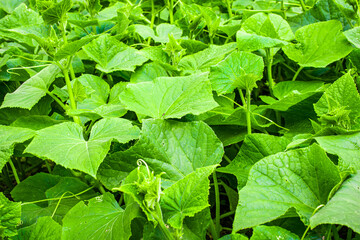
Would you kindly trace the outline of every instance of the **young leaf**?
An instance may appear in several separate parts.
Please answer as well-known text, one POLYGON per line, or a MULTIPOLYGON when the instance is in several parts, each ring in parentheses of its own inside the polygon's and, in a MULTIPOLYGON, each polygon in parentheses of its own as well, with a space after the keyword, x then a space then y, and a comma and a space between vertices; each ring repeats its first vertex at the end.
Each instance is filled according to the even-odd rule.
POLYGON ((222 60, 225 56, 227 54, 236 49, 236 45, 235 43, 231 43, 220 46, 212 45, 208 48, 204 50, 191 55, 186 56, 181 59, 179 63, 179 67, 183 69, 187 72, 192 73, 198 71, 203 71, 201 72, 209 71, 209 70, 211 66, 216 64, 222 60))
POLYGON ((96 68, 101 71, 105 73, 110 73, 116 71, 134 71, 135 67, 142 65, 148 59, 139 54, 137 50, 128 46, 125 44, 120 42, 113 37, 107 34, 104 34, 99 37, 83 47, 83 49, 87 55, 97 63, 96 68))
POLYGON ((125 210, 121 208, 111 193, 108 192, 103 195, 90 199, 87 205, 84 202, 80 202, 67 213, 63 220, 63 229, 62 234, 64 239, 76 239, 74 238, 94 240, 96 239, 111 240, 128 240, 132 234, 131 231, 131 220, 137 216, 136 206, 128 206, 125 210))
POLYGON ((211 87, 206 74, 198 74, 182 77, 160 77, 154 80, 154 82, 145 82, 133 84, 129 84, 125 90, 120 96, 121 102, 130 110, 134 111, 138 114, 142 114, 150 117, 159 119, 174 118, 180 118, 189 113, 197 115, 212 109, 218 105, 214 100, 211 90, 211 87))
POLYGON ((348 129, 357 128, 359 127, 358 119, 360 118, 360 96, 353 78, 349 72, 344 75, 333 83, 325 92, 318 102, 314 106, 315 111, 320 118, 320 120, 327 124, 335 125, 339 125, 344 127, 348 129), (341 116, 341 112, 346 113, 341 116))
POLYGON ((0 125, 0 171, 10 159, 10 158, 13 154, 15 144, 24 142, 29 139, 33 137, 35 134, 35 132, 29 129, 16 127, 4 126, 0 125))
POLYGON ((279 15, 270 13, 269 15, 262 13, 257 13, 248 18, 243 22, 241 30, 238 31, 236 37, 239 50, 248 51, 253 51, 266 48, 280 47, 288 44, 288 42, 294 39, 294 35, 288 23, 279 15))
POLYGON ((125 143, 133 139, 138 138, 139 130, 137 127, 132 126, 130 121, 128 120, 117 118, 109 118, 98 121, 91 130, 89 141, 84 140, 82 127, 75 123, 71 123, 69 122, 56 125, 39 131, 37 135, 25 150, 25 152, 30 153, 36 156, 50 159, 59 164, 65 167, 80 170, 95 177, 97 170, 110 148, 111 141, 114 139, 121 143, 125 143), (63 150, 67 148, 67 152, 63 150))
POLYGON ((2 192, 0 192, 0 238, 9 237, 16 235, 17 231, 17 225, 20 224, 21 218, 21 203, 16 203, 11 201, 6 198, 2 192))
POLYGON ((283 47, 285 54, 292 60, 296 62, 303 67, 314 67, 321 68, 325 67, 331 63, 340 59, 346 56, 351 52, 353 48, 342 32, 342 26, 340 22, 335 20, 325 22, 321 22, 308 25, 301 28, 296 31, 295 36, 298 43, 289 45, 283 47))
POLYGON ((265 240, 263 239, 270 240, 280 240, 278 239, 287 240, 300 240, 299 236, 287 230, 277 226, 268 226, 262 225, 254 228, 253 236, 249 239, 252 240, 265 240))
POLYGON ((87 36, 75 41, 65 44, 55 53, 54 58, 55 61, 59 61, 64 58, 71 56, 73 56, 78 51, 85 45, 92 41, 94 39, 98 37, 99 36, 87 36))
POLYGON ((331 154, 337 155, 340 157, 339 161, 339 165, 342 170, 348 170, 352 169, 356 170, 360 170, 360 133, 357 133, 349 135, 339 135, 331 136, 317 137, 315 138, 322 148, 326 151, 331 154))
POLYGON ((224 152, 222 143, 216 136, 212 129, 204 123, 195 121, 191 122, 182 122, 158 120, 144 120, 142 130, 142 134, 140 140, 135 146, 124 152, 119 152, 111 155, 111 159, 106 159, 99 170, 98 174, 98 178, 111 189, 113 187, 118 187, 119 182, 123 180, 126 175, 125 170, 136 168, 136 162, 139 158, 144 159, 150 167, 156 174, 165 173, 162 178, 167 180, 169 185, 183 178, 187 175, 193 172, 198 168, 219 164, 220 163, 224 152))
POLYGON ((310 224, 312 229, 321 224, 336 224, 343 225, 347 226, 352 229, 356 232, 360 234, 360 225, 358 219, 360 219, 360 215, 359 211, 360 205, 359 198, 360 200, 360 171, 357 171, 352 177, 344 182, 341 187, 325 206, 318 211, 314 216, 310 218, 310 224))
POLYGON ((210 75, 210 79, 213 89, 219 94, 231 93, 237 88, 247 90, 251 90, 257 87, 256 82, 262 78, 263 76, 264 65, 262 57, 260 57, 254 54, 246 52, 233 52, 223 61, 222 61, 213 67, 211 67, 210 75))
POLYGON ((339 172, 337 168, 318 145, 313 144, 311 147, 280 153, 266 157, 258 162, 251 168, 246 186, 239 191, 239 204, 236 211, 233 227, 233 231, 253 227, 268 222, 277 218, 284 214, 291 208, 295 208, 301 219, 305 225, 309 225, 309 220, 316 208, 320 205, 326 203, 329 194, 332 189, 340 180, 339 172))
POLYGON ((72 8, 72 0, 63 0, 59 2, 54 1, 56 2, 53 4, 45 10, 41 12, 41 14, 45 22, 50 25, 65 21, 67 12, 72 8))
POLYGON ((160 204, 163 214, 165 221, 171 226, 178 229, 182 229, 183 223, 185 217, 193 217, 197 213, 209 206, 208 199, 210 184, 208 177, 214 170, 217 166, 209 166, 207 167, 199 168, 195 171, 191 173, 184 178, 175 183, 164 191, 164 195, 162 196, 160 204))
POLYGON ((41 98, 45 96, 48 89, 54 80, 57 75, 60 71, 59 67, 53 64, 45 68, 35 75, 23 83, 15 92, 6 94, 5 98, 0 108, 7 108, 5 107, 15 108, 15 107, 27 109, 31 109, 41 98))

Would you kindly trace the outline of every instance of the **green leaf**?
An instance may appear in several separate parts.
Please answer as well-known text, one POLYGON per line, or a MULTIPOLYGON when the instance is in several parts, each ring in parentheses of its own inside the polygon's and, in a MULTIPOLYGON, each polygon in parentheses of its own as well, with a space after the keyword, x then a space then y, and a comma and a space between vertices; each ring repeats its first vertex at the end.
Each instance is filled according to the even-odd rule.
POLYGON ((236 37, 239 50, 248 51, 253 51, 266 48, 280 47, 288 44, 288 42, 294 39, 294 35, 288 23, 280 15, 269 13, 271 14, 257 13, 248 18, 243 22, 241 30, 237 32, 236 37))
POLYGON ((63 239, 76 239, 74 238, 94 240, 98 239, 109 240, 128 240, 132 234, 131 231, 131 222, 133 218, 137 216, 137 212, 129 205, 125 210, 121 208, 111 193, 108 192, 103 195, 93 198, 86 205, 84 202, 80 202, 67 213, 63 220, 63 232, 62 230, 63 239))
POLYGON ((72 56, 78 52, 82 47, 90 42, 94 39, 98 37, 99 36, 87 36, 75 41, 72 41, 74 42, 64 44, 59 50, 55 53, 54 58, 55 61, 59 61, 64 58, 71 56, 72 56))
POLYGON ((191 173, 184 178, 175 183, 164 191, 164 195, 161 199, 160 205, 162 210, 165 221, 171 226, 178 229, 182 229, 183 223, 185 217, 192 217, 210 205, 208 203, 208 198, 210 185, 209 176, 214 170, 217 166, 209 166, 205 167, 196 169, 196 171, 191 173))
POLYGON ((20 220, 21 212, 21 203, 16 203, 11 201, 6 198, 2 192, 0 192, 0 238, 6 237, 10 237, 16 235, 17 231, 17 225, 20 224, 21 218, 20 220))
POLYGON ((224 60, 219 63, 215 66, 211 68, 210 75, 210 79, 213 89, 219 94, 229 93, 233 92, 237 88, 247 90, 251 90, 257 87, 256 82, 261 79, 262 79, 263 75, 264 65, 262 57, 256 55, 251 53, 245 52, 233 52, 224 60))
POLYGON ((329 194, 332 189, 340 180, 339 172, 337 168, 318 145, 313 144, 309 147, 275 154, 267 157, 259 161, 251 168, 246 186, 239 191, 239 204, 236 211, 233 227, 233 231, 253 227, 268 222, 277 218, 284 214, 291 208, 295 208, 301 219, 305 225, 309 225, 309 220, 316 208, 320 205, 326 203, 329 194))
POLYGON ((68 168, 77 169, 89 174, 95 177, 97 170, 110 148, 111 141, 114 139, 121 143, 125 143, 133 139, 138 138, 139 130, 137 127, 132 126, 130 121, 118 118, 107 118, 96 122, 91 131, 89 140, 84 140, 82 127, 75 123, 69 122, 56 125, 39 131, 37 135, 25 150, 25 152, 30 153, 36 156, 53 160, 56 163, 68 168), (48 149, 52 149, 52 151, 48 151, 48 149), (67 148, 67 152, 63 150, 67 148))
POLYGON ((30 235, 29 240, 61 240, 62 228, 62 226, 58 223, 53 220, 50 216, 44 216, 46 217, 42 217, 38 218, 36 223, 32 227, 31 225, 32 230, 30 235))
POLYGON ((120 96, 121 102, 130 110, 134 111, 138 114, 142 114, 150 117, 159 119, 174 118, 180 118, 189 113, 197 115, 210 110, 217 106, 217 104, 212 97, 211 87, 206 74, 199 74, 182 77, 160 77, 155 79, 154 82, 145 82, 133 84, 128 84, 126 89, 120 96))
POLYGON ((32 116, 24 116, 20 117, 11 124, 12 127, 25 128, 35 130, 39 130, 48 127, 65 122, 61 120, 55 120, 55 119, 48 116, 42 115, 34 115, 32 116))
POLYGON ((191 55, 186 56, 181 59, 179 63, 179 67, 183 69, 187 72, 192 73, 198 71, 203 71, 201 72, 209 71, 210 67, 216 64, 222 60, 226 55, 227 54, 231 52, 236 49, 236 44, 234 43, 228 43, 230 44, 225 44, 220 46, 212 45, 204 50, 191 55))
MULTIPOLYGON (((10 14, 0 19, 0 36, 3 37, 12 39, 16 41, 25 43, 31 46, 35 46, 34 45, 31 38, 25 35, 18 32, 18 30, 32 29, 35 26, 39 27, 39 25, 43 23, 43 21, 39 14, 26 6, 23 2, 10 14)), ((6 1, 10 3, 17 1, 6 1)))
POLYGON ((324 90, 324 83, 315 81, 283 81, 285 82, 280 82, 274 86, 273 91, 274 96, 279 100, 275 100, 275 99, 268 96, 259 96, 263 101, 269 104, 268 108, 280 111, 286 111, 290 108, 303 101, 317 94, 321 94, 324 90))
POLYGON ((338 4, 336 4, 335 0, 318 0, 312 8, 308 10, 301 14, 298 14, 292 17, 287 18, 287 20, 294 31, 302 27, 313 23, 331 20, 337 20, 341 22, 345 29, 351 28, 352 20, 348 19, 341 10, 338 4))
POLYGON ((0 3, 0 8, 4 10, 5 12, 9 13, 9 14, 13 12, 15 8, 23 2, 25 1, 23 0, 14 0, 10 1, 6 0, 1 0, 0 3))
POLYGON ((265 134, 256 134, 246 135, 245 139, 241 146, 240 151, 230 164, 224 167, 217 169, 217 171, 227 173, 234 174, 237 178, 238 186, 241 187, 245 186, 248 176, 251 167, 257 162, 265 157, 284 151, 289 143, 289 140, 283 137, 279 137, 265 134))
POLYGON ((220 240, 247 240, 249 239, 245 236, 241 234, 236 234, 237 233, 233 234, 229 234, 224 236, 219 239, 220 240))
POLYGON ((102 6, 100 2, 100 0, 86 0, 86 8, 92 17, 93 16, 96 14, 101 10, 102 6))
POLYGON ((176 39, 180 39, 182 35, 182 30, 176 26, 166 23, 160 23, 156 28, 156 35, 153 30, 153 29, 148 26, 142 25, 134 25, 135 31, 137 33, 144 39, 146 39, 150 37, 156 42, 165 43, 169 42, 169 35, 174 35, 172 36, 176 39))
POLYGON ((314 67, 321 68, 325 67, 331 63, 340 59, 346 56, 351 52, 353 48, 342 32, 342 26, 340 22, 335 20, 331 20, 326 22, 321 22, 308 25, 301 28, 296 31, 295 36, 298 43, 289 45, 283 47, 285 54, 292 60, 296 62, 303 67, 314 67))
MULTIPOLYGON (((28 177, 15 187, 11 192, 12 197, 15 201, 30 202, 39 200, 46 199, 46 191, 54 186, 59 183, 60 177, 55 175, 51 175, 46 173, 37 173, 36 175, 28 177)), ((38 203, 39 206, 43 207, 47 206, 47 202, 38 203)))
POLYGON ((348 40, 348 41, 352 43, 355 47, 360 48, 360 37, 359 39, 360 31, 360 27, 357 27, 353 28, 349 30, 344 32, 344 34, 348 40))
POLYGON ((356 232, 360 234, 360 225, 358 219, 360 219, 360 214, 358 210, 360 208, 360 204, 359 200, 360 196, 360 172, 356 171, 358 172, 349 179, 345 181, 341 187, 325 206, 318 211, 310 220, 311 227, 314 228, 321 224, 335 224, 344 225, 352 229, 356 232))
POLYGON ((331 154, 337 155, 340 157, 339 161, 339 165, 342 170, 348 170, 352 169, 356 170, 360 170, 360 133, 356 133, 349 135, 339 135, 333 136, 315 137, 316 140, 324 150, 331 154))
POLYGON ((42 70, 38 73, 23 83, 17 90, 12 93, 6 94, 5 98, 0 108, 4 108, 8 107, 12 108, 19 107, 17 108, 31 109, 41 98, 45 96, 48 89, 54 80, 57 75, 60 71, 59 67, 55 65, 50 65, 42 70))
POLYGON ((320 121, 334 125, 339 125, 344 127, 348 129, 358 125, 357 122, 360 116, 360 96, 353 78, 349 72, 344 75, 333 83, 325 92, 318 102, 314 106, 315 111, 320 118, 320 121), (345 113, 341 116, 341 111, 345 113))
POLYGON ((299 236, 287 230, 277 226, 268 226, 262 225, 254 228, 253 236, 249 239, 252 240, 280 240, 278 239, 287 240, 300 240, 299 236))
POLYGON ((10 158, 13 154, 15 144, 24 142, 27 140, 31 139, 35 134, 35 132, 29 129, 16 127, 4 126, 0 125, 0 171, 10 159, 10 158))
POLYGON ((41 13, 42 16, 45 22, 50 25, 60 22, 66 21, 66 15, 68 11, 72 8, 72 0, 63 0, 59 2, 56 2, 51 6, 41 13))
POLYGON ((193 217, 185 217, 184 221, 183 230, 183 238, 185 239, 198 240, 202 240, 207 237, 206 236, 208 226, 211 220, 211 216, 209 208, 208 208, 194 215, 196 216, 193 217))
POLYGON ((106 183, 109 188, 118 187, 118 185, 124 178, 127 169, 135 169, 137 159, 144 159, 151 169, 158 174, 165 172, 161 177, 167 180, 169 185, 183 178, 187 175, 193 172, 198 168, 219 164, 220 163, 224 152, 222 143, 216 136, 212 129, 204 123, 195 121, 191 122, 178 122, 166 120, 143 120, 142 134, 140 139, 135 146, 124 152, 120 152, 111 155, 111 159, 106 159, 99 170, 98 177, 101 181, 106 183))
POLYGON ((101 71, 106 73, 110 73, 116 71, 134 71, 137 65, 138 67, 148 60, 138 53, 136 49, 129 47, 125 44, 120 42, 113 37, 107 34, 104 34, 99 37, 82 48, 88 56, 97 63, 96 68, 101 71))
POLYGON ((158 77, 165 77, 169 76, 166 70, 159 64, 155 62, 151 62, 145 64, 139 68, 131 75, 130 82, 133 83, 145 82, 149 81, 153 81, 158 77))

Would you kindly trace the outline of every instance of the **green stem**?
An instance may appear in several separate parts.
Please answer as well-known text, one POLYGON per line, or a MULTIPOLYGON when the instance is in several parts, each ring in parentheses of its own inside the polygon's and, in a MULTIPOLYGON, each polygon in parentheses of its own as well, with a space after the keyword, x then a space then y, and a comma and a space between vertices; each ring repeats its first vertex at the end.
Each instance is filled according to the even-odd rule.
POLYGON ((2 173, 3 179, 5 183, 8 188, 12 188, 13 186, 11 181, 10 178, 7 165, 5 165, 3 169, 3 175, 2 173))
POLYGON ((218 240, 219 237, 217 236, 215 226, 213 221, 211 220, 210 219, 209 228, 208 226, 208 231, 209 231, 211 235, 213 240, 218 240))
POLYGON ((306 6, 303 0, 300 0, 300 3, 301 7, 304 12, 307 11, 306 8, 306 6))
POLYGON ((336 240, 340 240, 340 237, 337 230, 335 225, 332 225, 333 239, 336 240))
POLYGON ((216 173, 216 171, 214 171, 213 174, 213 178, 215 194, 215 228, 216 236, 219 237, 220 235, 221 228, 220 221, 220 200, 219 187, 217 178, 216 173))
POLYGON ((45 163, 49 173, 51 174, 52 170, 51 172, 51 168, 48 161, 46 160, 45 159, 45 163))
POLYGON ((173 8, 173 0, 169 0, 169 12, 170 24, 174 24, 173 8))
POLYGON ((292 80, 293 81, 295 81, 297 78, 299 74, 304 67, 302 66, 300 66, 300 67, 296 72, 292 80))
POLYGON ((107 74, 107 78, 109 82, 109 85, 112 86, 114 81, 113 82, 113 78, 111 74, 107 74))
POLYGON ((244 97, 243 93, 241 89, 238 89, 241 100, 244 107, 245 107, 246 103, 246 101, 244 97))
POLYGON ((267 65, 267 71, 268 83, 271 96, 273 95, 273 91, 274 83, 272 76, 272 69, 273 57, 271 55, 269 47, 264 50, 266 51, 267 65))
POLYGON ((227 4, 227 11, 228 9, 229 18, 232 18, 233 16, 231 5, 231 1, 230 0, 226 0, 227 4))
MULTIPOLYGON (((304 240, 308 231, 309 231, 310 227, 310 224, 306 229, 302 236, 301 240, 304 240)), ((313 211, 312 216, 321 208, 325 205, 322 204, 320 205, 313 211)))
MULTIPOLYGON (((167 240, 175 240, 174 238, 167 227, 166 226, 163 220, 156 212, 161 212, 159 211, 155 211, 155 213, 151 212, 150 212, 151 214, 158 223, 158 225, 166 237, 167 240)), ((160 209, 160 207, 158 203, 156 204, 159 206, 155 207, 157 206, 154 207, 160 209)))
POLYGON ((9 159, 9 163, 13 172, 14 176, 15 179, 17 184, 21 183, 20 182, 20 180, 18 176, 17 171, 11 159, 9 159))
MULTIPOLYGON (((150 26, 153 30, 154 26, 156 14, 155 11, 154 0, 151 0, 151 22, 150 26)), ((148 45, 150 45, 151 41, 151 37, 149 37, 148 40, 148 45)))
POLYGON ((250 134, 251 134, 252 130, 251 132, 251 90, 247 89, 246 93, 247 97, 247 105, 246 112, 247 128, 247 133, 250 134))
POLYGON ((52 98, 66 111, 67 109, 66 105, 52 93, 48 91, 45 92, 52 98))
POLYGON ((232 162, 231 159, 224 154, 223 157, 228 163, 231 163, 232 162))
POLYGON ((72 59, 69 59, 70 63, 69 64, 69 68, 70 76, 72 80, 76 79, 75 73, 72 65, 72 59))
POLYGON ((351 228, 348 228, 346 240, 351 240, 352 238, 352 234, 353 232, 351 228))
POLYGON ((228 212, 221 215, 220 218, 221 219, 223 219, 224 218, 235 214, 235 210, 228 212))
MULTIPOLYGON (((71 82, 69 77, 68 70, 65 68, 62 69, 64 75, 67 88, 67 89, 69 96, 70 102, 70 106, 72 110, 76 110, 77 108, 75 98, 72 89, 71 82)), ((80 126, 81 124, 79 117, 75 116, 73 116, 73 118, 74 122, 79 124, 80 126)))

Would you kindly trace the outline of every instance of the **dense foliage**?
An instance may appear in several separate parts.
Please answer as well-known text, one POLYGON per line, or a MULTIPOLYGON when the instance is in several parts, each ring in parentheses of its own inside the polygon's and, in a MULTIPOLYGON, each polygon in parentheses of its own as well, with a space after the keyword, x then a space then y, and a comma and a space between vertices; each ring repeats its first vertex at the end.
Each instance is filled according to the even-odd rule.
POLYGON ((307 239, 360 239, 360 77, 360 12, 358 0, 116 0, 0 0, 0 191, 0 239, 72 239, 87 240, 168 239, 220 239, 224 240, 307 239))

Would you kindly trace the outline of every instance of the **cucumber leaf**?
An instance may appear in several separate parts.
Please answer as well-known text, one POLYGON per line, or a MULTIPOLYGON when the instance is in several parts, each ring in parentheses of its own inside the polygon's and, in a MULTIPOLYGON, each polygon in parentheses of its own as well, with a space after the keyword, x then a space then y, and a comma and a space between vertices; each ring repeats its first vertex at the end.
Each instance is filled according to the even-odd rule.
POLYGON ((84 140, 82 127, 75 123, 69 122, 60 124, 38 131, 37 135, 25 150, 25 152, 30 153, 36 156, 50 159, 59 164, 65 167, 80 170, 95 177, 97 170, 110 148, 111 141, 114 139, 121 143, 125 143, 131 140, 138 138, 139 130, 137 127, 132 126, 130 121, 128 120, 117 118, 106 118, 95 123, 91 131, 89 140, 84 140), (67 151, 62 150, 66 147, 67 151), (47 150, 52 149, 52 151, 47 150))
POLYGON ((277 226, 268 226, 262 225, 254 228, 253 236, 249 239, 252 240, 276 240, 280 239, 285 240, 300 240, 299 236, 287 230, 277 226))
POLYGON ((318 145, 314 144, 309 147, 285 152, 281 152, 267 157, 259 161, 251 168, 246 186, 239 191, 239 203, 236 212, 233 227, 234 231, 257 226, 275 219, 286 213, 289 209, 294 208, 297 212, 305 225, 309 225, 309 220, 316 208, 320 205, 326 203, 329 194, 333 187, 340 181, 339 170, 326 155, 325 151, 321 149, 318 145))
POLYGON ((7 199, 1 191, 0 193, 0 238, 15 236, 17 232, 17 225, 20 224, 21 218, 20 220, 21 212, 21 203, 17 202, 13 202, 7 199))
POLYGON ((211 68, 210 75, 210 79, 213 89, 219 94, 231 93, 237 88, 245 90, 251 90, 257 87, 256 82, 263 78, 264 63, 262 58, 254 54, 246 52, 234 52, 227 57, 227 58, 211 68))
POLYGON ((340 59, 348 55, 353 49, 353 48, 342 32, 342 26, 340 22, 336 20, 330 20, 330 21, 315 23, 302 27, 296 31, 295 36, 298 43, 296 44, 290 44, 283 47, 283 50, 288 57, 303 67, 312 67, 323 68, 331 63, 340 59))
POLYGON ((142 114, 150 117, 159 119, 174 118, 180 118, 190 113, 196 115, 203 113, 212 109, 218 105, 214 100, 211 90, 211 87, 206 74, 197 74, 183 77, 160 77, 155 79, 154 82, 144 82, 133 84, 128 84, 126 89, 120 95, 121 102, 130 110, 134 111, 138 114, 142 114))
POLYGON ((359 212, 360 204, 359 200, 360 196, 360 171, 357 171, 357 173, 343 183, 341 187, 324 207, 319 210, 310 220, 310 224, 312 228, 322 224, 336 224, 343 225, 347 226, 352 229, 356 232, 360 234, 360 224, 358 220, 360 219, 360 214, 359 212))

